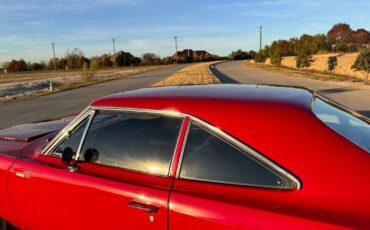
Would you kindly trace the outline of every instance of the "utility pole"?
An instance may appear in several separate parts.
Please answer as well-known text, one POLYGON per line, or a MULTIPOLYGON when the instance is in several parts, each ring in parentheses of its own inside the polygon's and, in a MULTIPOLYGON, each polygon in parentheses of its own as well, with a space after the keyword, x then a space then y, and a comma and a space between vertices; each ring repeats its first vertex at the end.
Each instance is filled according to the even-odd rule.
POLYGON ((177 36, 174 36, 175 44, 175 46, 176 56, 178 51, 177 44, 177 36))
POLYGON ((262 47, 262 26, 259 27, 260 33, 260 46, 259 50, 261 51, 262 47))
POLYGON ((116 39, 112 38, 113 46, 113 55, 117 54, 116 53, 115 48, 115 40, 116 39))
POLYGON ((56 62, 55 51, 55 43, 53 42, 51 44, 52 46, 53 54, 54 68, 56 72, 57 70, 56 62))

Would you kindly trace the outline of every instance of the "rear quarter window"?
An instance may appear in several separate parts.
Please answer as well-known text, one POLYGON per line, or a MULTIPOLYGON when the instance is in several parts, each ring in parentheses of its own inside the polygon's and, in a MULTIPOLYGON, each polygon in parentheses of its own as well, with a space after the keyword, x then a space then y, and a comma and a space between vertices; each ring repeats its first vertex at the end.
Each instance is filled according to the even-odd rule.
POLYGON ((192 123, 190 128, 184 153, 180 173, 180 178, 184 179, 218 183, 227 184, 274 188, 290 189, 294 186, 290 182, 248 155, 241 150, 197 125, 192 123))
POLYGON ((328 126, 369 153, 370 153, 370 126, 368 122, 364 120, 359 118, 348 112, 338 108, 326 102, 321 99, 316 97, 314 100, 313 109, 316 116, 328 126))

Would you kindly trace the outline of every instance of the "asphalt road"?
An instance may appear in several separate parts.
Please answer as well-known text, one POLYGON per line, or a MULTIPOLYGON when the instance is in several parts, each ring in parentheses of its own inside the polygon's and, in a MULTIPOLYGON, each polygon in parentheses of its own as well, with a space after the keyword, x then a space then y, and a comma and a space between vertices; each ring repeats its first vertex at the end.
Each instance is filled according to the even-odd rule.
POLYGON ((14 125, 65 116, 74 113, 79 112, 85 108, 91 101, 99 97, 119 92, 141 88, 149 87, 155 83, 173 74, 186 66, 187 65, 174 65, 169 67, 131 76, 126 78, 102 83, 94 85, 48 95, 29 99, 21 101, 16 101, 5 103, 0 103, 0 129, 6 128, 14 125))
POLYGON ((370 86, 366 86, 345 82, 337 82, 317 80, 307 78, 288 76, 281 73, 277 73, 255 68, 248 67, 243 64, 243 61, 233 61, 229 62, 226 62, 216 65, 213 71, 223 82, 228 83, 257 84, 285 85, 290 86, 297 86, 304 87, 318 91, 321 94, 357 112, 370 118, 370 86))

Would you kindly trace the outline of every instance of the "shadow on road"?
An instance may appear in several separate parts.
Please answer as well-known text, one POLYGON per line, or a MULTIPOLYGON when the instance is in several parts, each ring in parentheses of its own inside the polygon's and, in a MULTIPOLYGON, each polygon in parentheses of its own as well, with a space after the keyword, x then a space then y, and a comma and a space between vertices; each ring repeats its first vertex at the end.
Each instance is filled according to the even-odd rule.
POLYGON ((239 84, 241 83, 237 81, 226 75, 219 71, 216 67, 217 64, 213 64, 215 65, 211 65, 210 68, 211 72, 223 83, 239 84))
POLYGON ((318 92, 326 94, 330 94, 339 93, 351 91, 357 90, 355 88, 343 87, 340 88, 335 88, 323 90, 319 90, 318 92))
POLYGON ((368 118, 370 118, 370 111, 356 111, 359 113, 367 117, 368 118))

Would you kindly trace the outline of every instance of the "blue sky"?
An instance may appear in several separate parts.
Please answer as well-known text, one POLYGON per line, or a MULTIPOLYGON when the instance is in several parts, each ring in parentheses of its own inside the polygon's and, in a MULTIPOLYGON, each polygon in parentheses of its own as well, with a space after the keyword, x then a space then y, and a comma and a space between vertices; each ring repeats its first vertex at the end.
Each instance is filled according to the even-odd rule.
POLYGON ((227 55, 230 51, 240 48, 245 50, 258 49, 259 36, 258 29, 259 25, 263 25, 264 45, 278 38, 285 39, 305 33, 313 34, 321 32, 326 33, 333 24, 340 22, 349 23, 353 29, 362 28, 370 30, 370 1, 366 0, 351 1, 295 0, 262 0, 258 1, 244 0, 227 1, 213 0, 185 0, 181 1, 173 0, 0 0, 0 63, 12 59, 23 58, 27 61, 49 60, 52 55, 50 42, 56 42, 56 56, 63 56, 67 51, 77 47, 81 49, 87 57, 113 52, 111 38, 116 38, 116 49, 130 52, 137 56, 141 56, 144 52, 154 52, 162 57, 174 54, 174 35, 178 36, 178 42, 179 50, 186 48, 197 49, 204 49, 214 54, 227 55))

